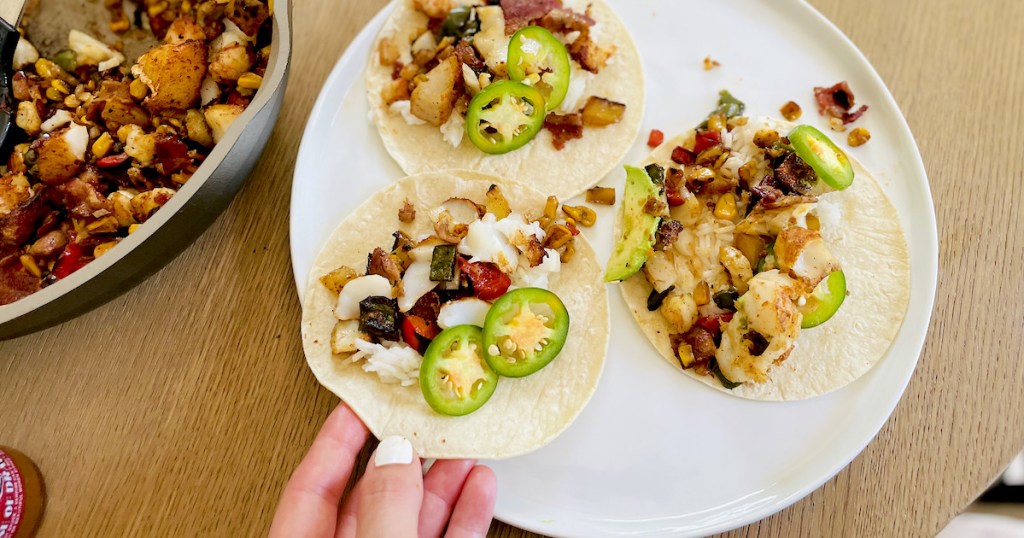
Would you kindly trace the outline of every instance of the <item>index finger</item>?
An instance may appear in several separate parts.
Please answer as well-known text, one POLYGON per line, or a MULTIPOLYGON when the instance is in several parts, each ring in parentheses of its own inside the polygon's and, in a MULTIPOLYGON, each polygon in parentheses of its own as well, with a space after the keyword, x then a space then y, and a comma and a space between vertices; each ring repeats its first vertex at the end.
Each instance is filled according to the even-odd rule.
POLYGON ((369 432, 356 415, 342 402, 331 414, 325 422, 306 456, 293 473, 285 487, 270 532, 270 536, 333 536, 337 521, 338 507, 358 455, 369 436, 369 432))

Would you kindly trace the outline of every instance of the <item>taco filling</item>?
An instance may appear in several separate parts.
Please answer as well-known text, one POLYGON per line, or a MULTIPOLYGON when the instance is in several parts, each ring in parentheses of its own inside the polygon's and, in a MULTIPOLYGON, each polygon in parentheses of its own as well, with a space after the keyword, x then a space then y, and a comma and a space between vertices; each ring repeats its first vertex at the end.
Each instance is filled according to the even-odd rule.
MULTIPOLYGON (((333 316, 337 319, 330 337, 331 353, 357 364, 384 383, 412 386, 418 384, 426 403, 438 414, 454 416, 470 414, 484 405, 495 391, 501 377, 525 377, 540 370, 557 357, 567 339, 570 316, 558 295, 548 289, 575 253, 576 220, 559 214, 557 198, 549 197, 544 207, 513 209, 498 185, 491 185, 482 200, 454 196, 435 207, 418 207, 406 199, 398 213, 392 243, 367 252, 365 267, 340 266, 318 277, 321 284, 337 296, 333 316), (428 220, 433 233, 412 236, 404 231, 418 219, 428 220)), ((579 208, 563 206, 563 211, 579 212, 579 208)))
POLYGON ((627 105, 608 95, 596 95, 587 89, 589 82, 616 58, 616 43, 598 41, 602 26, 592 15, 589 5, 583 12, 564 5, 560 0, 504 0, 482 6, 455 0, 410 0, 411 15, 422 20, 412 31, 390 35, 378 40, 374 61, 391 72, 391 80, 382 87, 379 97, 388 113, 402 116, 407 124, 437 126, 448 145, 459 147, 464 137, 485 154, 504 154, 527 145, 543 128, 551 132, 553 146, 560 151, 569 141, 583 137, 586 129, 599 129, 622 121, 627 105))
POLYGON ((822 133, 809 125, 792 126, 772 119, 743 117, 743 104, 724 91, 718 108, 696 129, 659 146, 644 169, 629 167, 622 211, 622 236, 608 265, 607 280, 643 279, 647 311, 657 316, 674 358, 682 369, 712 380, 727 389, 770 382, 776 368, 788 359, 804 333, 816 331, 840 310, 847 296, 845 268, 831 249, 842 240, 843 223, 832 193, 852 186, 855 174, 849 158, 822 133))

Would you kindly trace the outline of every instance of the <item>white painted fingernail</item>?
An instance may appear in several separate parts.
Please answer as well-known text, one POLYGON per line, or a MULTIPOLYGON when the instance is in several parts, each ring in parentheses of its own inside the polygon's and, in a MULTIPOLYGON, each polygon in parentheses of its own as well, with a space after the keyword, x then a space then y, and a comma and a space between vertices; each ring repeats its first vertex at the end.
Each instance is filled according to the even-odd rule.
POLYGON ((374 460, 375 466, 380 467, 395 464, 408 464, 412 462, 413 458, 413 449, 411 443, 403 437, 399 436, 388 436, 381 440, 376 450, 374 460))

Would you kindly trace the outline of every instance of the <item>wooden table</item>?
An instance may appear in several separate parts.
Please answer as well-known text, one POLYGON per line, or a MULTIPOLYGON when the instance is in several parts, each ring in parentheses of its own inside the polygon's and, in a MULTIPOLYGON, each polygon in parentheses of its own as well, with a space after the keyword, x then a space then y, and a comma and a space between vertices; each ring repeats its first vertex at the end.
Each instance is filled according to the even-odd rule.
MULTIPOLYGON (((44 471, 50 498, 41 531, 43 536, 230 536, 263 534, 267 530, 282 486, 337 399, 317 384, 305 365, 298 334, 299 312, 288 255, 288 202, 294 158, 308 112, 336 57, 385 1, 302 0, 295 7, 295 56, 286 102, 272 140, 243 192, 213 227, 175 262, 135 290, 79 319, 41 333, 0 344, 0 441, 30 454, 44 471)), ((1023 1, 1011 0, 968 3, 951 0, 814 0, 814 4, 858 44, 893 91, 916 135, 930 177, 939 217, 941 256, 937 303, 927 344, 905 397, 879 435, 846 470, 791 508, 733 534, 737 536, 843 535, 933 535, 984 489, 1024 444, 1024 303, 1020 295, 1024 285, 1024 89, 1023 1)), ((507 537, 529 534, 496 522, 492 534, 507 537)))

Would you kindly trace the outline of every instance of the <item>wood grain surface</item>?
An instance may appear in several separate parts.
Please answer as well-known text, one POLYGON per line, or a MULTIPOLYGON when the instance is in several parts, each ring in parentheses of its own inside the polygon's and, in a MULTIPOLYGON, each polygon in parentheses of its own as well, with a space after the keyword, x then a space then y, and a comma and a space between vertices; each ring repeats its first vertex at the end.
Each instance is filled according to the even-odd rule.
MULTIPOLYGON (((294 63, 284 108, 268 148, 242 193, 204 236, 159 274, 120 298, 76 320, 44 332, 0 344, 0 442, 29 453, 44 471, 49 497, 40 536, 258 536, 267 532, 282 486, 337 399, 318 385, 304 363, 298 332, 299 312, 288 256, 288 202, 294 158, 309 110, 333 63, 384 1, 300 0, 294 8, 294 63)), ((1024 305, 1019 295, 1024 287, 1024 128, 1024 1, 965 2, 953 0, 813 0, 813 4, 850 36, 873 63, 903 108, 924 157, 938 211, 941 255, 936 309, 921 362, 899 407, 878 436, 850 466, 801 502, 730 536, 932 536, 977 496, 1024 445, 1024 305)), ((518 537, 530 534, 495 521, 493 536, 518 537)))

